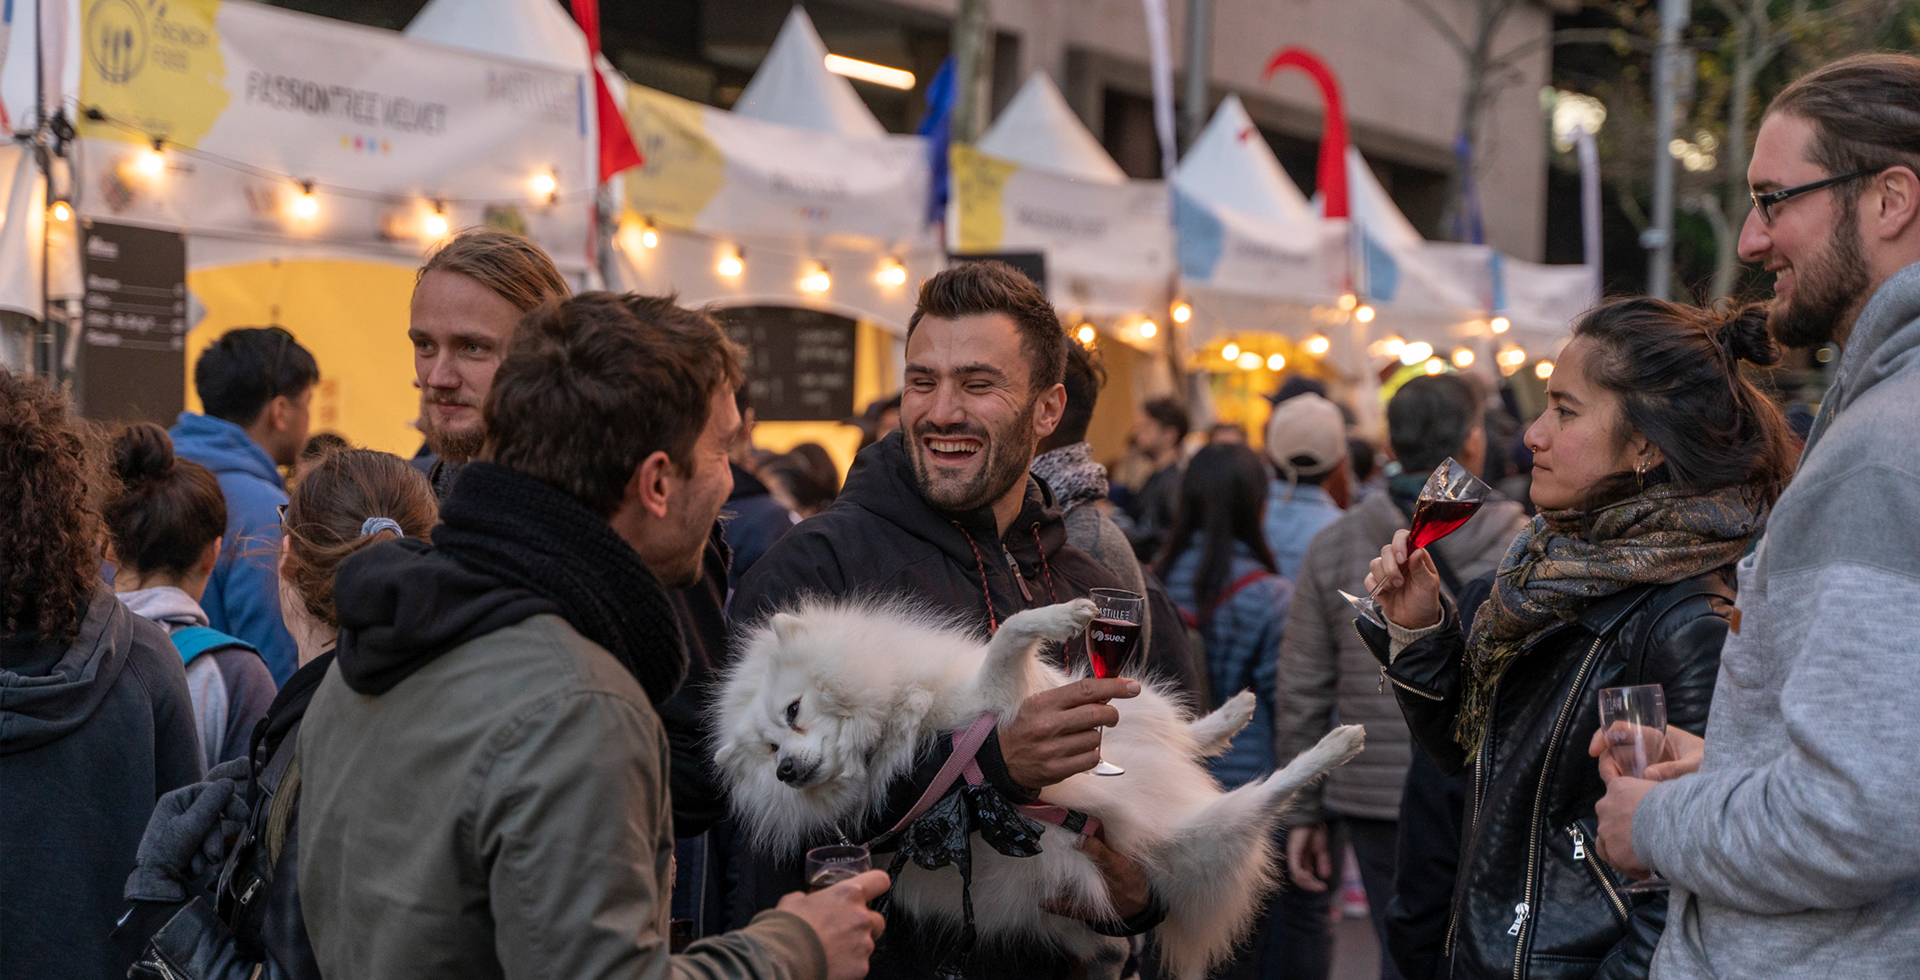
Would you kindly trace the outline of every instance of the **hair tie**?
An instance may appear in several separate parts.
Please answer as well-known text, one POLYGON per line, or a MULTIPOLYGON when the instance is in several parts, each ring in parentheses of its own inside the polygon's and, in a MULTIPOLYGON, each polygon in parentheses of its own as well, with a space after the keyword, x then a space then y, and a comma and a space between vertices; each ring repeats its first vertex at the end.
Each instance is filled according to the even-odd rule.
POLYGON ((399 537, 407 537, 400 524, 392 518, 386 517, 372 517, 365 520, 362 525, 360 535, 364 537, 377 533, 382 530, 391 530, 399 537))

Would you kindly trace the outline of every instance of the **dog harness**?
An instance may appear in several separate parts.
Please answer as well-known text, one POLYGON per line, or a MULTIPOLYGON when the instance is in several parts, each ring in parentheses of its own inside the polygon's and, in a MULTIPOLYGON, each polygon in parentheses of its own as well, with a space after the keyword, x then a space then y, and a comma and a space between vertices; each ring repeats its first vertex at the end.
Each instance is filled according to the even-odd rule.
MULTIPOLYGON (((969 786, 979 786, 985 781, 976 759, 977 753, 997 723, 997 715, 983 712, 967 729, 952 733, 953 751, 917 802, 888 832, 897 833, 922 815, 946 794, 957 779, 964 778, 969 786)), ((1085 836, 1098 836, 1102 825, 1096 816, 1043 802, 1016 807, 1022 815, 1085 836)))

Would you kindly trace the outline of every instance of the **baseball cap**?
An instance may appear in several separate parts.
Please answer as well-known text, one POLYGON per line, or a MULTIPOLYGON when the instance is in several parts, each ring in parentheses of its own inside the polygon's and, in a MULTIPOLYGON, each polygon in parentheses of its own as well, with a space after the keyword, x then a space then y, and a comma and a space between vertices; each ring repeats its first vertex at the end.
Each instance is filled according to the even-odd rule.
POLYGON ((1289 482, 1303 476, 1317 476, 1329 472, 1348 455, 1344 416, 1338 406, 1318 394, 1306 393, 1294 396, 1276 404, 1270 416, 1266 431, 1266 452, 1289 482))

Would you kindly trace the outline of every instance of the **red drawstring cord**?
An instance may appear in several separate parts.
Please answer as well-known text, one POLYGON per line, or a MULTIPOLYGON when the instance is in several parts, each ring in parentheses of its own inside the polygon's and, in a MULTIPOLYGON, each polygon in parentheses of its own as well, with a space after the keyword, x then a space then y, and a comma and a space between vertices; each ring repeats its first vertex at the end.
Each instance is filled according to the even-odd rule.
POLYGON ((949 522, 964 534, 976 559, 976 569, 979 573, 989 618, 990 632, 997 632, 997 620, 991 596, 990 589, 984 570, 984 560, 979 551, 977 544, 968 531, 956 521, 949 522))
POLYGON ((1055 604, 1059 604, 1059 600, 1054 586, 1054 582, 1047 556, 1038 534, 1038 524, 1037 522, 1030 527, 1036 542, 1036 550, 1040 556, 1041 566, 1047 581, 1050 600, 1055 604))

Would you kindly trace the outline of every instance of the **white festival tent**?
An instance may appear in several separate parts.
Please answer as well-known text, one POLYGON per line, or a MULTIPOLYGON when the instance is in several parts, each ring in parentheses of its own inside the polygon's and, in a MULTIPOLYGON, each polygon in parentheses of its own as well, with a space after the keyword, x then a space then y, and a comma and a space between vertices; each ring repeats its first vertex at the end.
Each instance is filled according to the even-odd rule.
POLYGON ((627 122, 646 161, 627 172, 621 186, 627 218, 614 238, 616 288, 653 292, 676 291, 684 302, 736 306, 779 305, 817 309, 872 323, 903 335, 920 281, 945 265, 932 225, 926 219, 930 173, 926 139, 886 133, 846 79, 825 70, 826 47, 802 9, 796 6, 732 112, 636 86, 627 88, 627 122))
POLYGON ((1346 270, 1344 221, 1324 221, 1288 177, 1236 95, 1228 95, 1179 164, 1172 183, 1183 295, 1196 311, 1186 333, 1190 349, 1243 329, 1281 333, 1297 341, 1316 333, 1341 334, 1320 321, 1341 294, 1346 270))
MULTIPOLYGON (((236 0, 148 5, 48 0, 13 5, 0 76, 0 103, 15 131, 34 129, 35 32, 42 34, 48 107, 61 107, 78 132, 55 175, 54 196, 74 218, 54 225, 54 294, 78 315, 78 261, 60 256, 59 225, 68 224, 66 254, 89 256, 85 311, 63 363, 85 367, 96 348, 176 353, 188 366, 211 339, 236 326, 282 325, 315 354, 323 376, 314 401, 315 425, 377 448, 409 453, 419 444, 405 313, 414 273, 424 252, 450 230, 487 223, 525 231, 579 284, 588 282, 589 221, 593 192, 585 79, 579 70, 550 60, 476 53, 391 32, 236 0), (94 266, 117 253, 113 241, 168 241, 185 250, 186 287, 171 307, 144 317, 109 313, 114 278, 94 266)), ((14 177, 0 243, 0 307, 39 314, 38 270, 28 261, 39 252, 38 174, 0 162, 14 177)), ((187 384, 186 407, 198 408, 187 384)))
POLYGON ((1049 296, 1064 315, 1135 321, 1142 316, 1160 316, 1167 307, 1176 265, 1167 185, 1164 181, 1130 180, 1080 122, 1045 72, 1036 70, 975 146, 953 144, 948 229, 950 248, 959 253, 1038 252, 1045 254, 1049 296))

